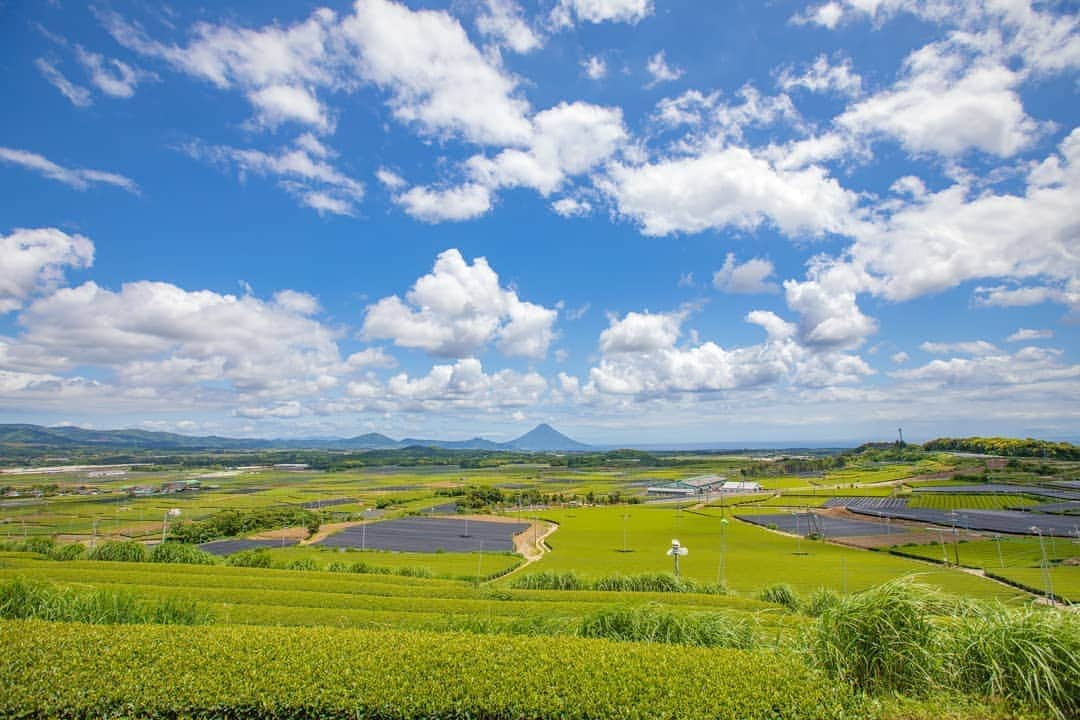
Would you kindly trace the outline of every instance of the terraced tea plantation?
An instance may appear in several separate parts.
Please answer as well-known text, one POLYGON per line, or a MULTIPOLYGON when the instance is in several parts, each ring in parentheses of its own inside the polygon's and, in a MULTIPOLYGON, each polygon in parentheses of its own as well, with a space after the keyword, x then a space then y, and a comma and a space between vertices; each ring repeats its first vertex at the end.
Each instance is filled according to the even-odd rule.
MULTIPOLYGON (((831 541, 855 536, 922 537, 917 530, 845 510, 902 507, 914 496, 901 483, 914 472, 939 472, 942 460, 827 470, 811 475, 761 475, 768 492, 655 503, 643 494, 649 485, 705 473, 769 472, 768 464, 749 457, 690 458, 683 467, 500 467, 321 472, 221 471, 201 490, 145 499, 126 495, 111 478, 91 486, 104 496, 36 496, 5 507, 0 564, 0 717, 381 718, 929 718, 1068 718, 1078 713, 1080 637, 1076 614, 1033 604, 1044 570, 1034 537, 1006 549, 1005 568, 990 568, 997 545, 961 543, 962 564, 985 570, 986 576, 942 565, 929 544, 873 552, 831 541), (970 638, 1002 638, 990 654, 1010 658, 1009 672, 976 660, 970 638), (675 537, 687 551, 678 565, 665 553, 675 537), (1049 648, 1047 657, 1019 653, 1018 647, 1049 648), (900 634, 883 640, 882 627, 900 634)), ((1059 537, 1050 561, 1055 598, 1071 598, 1071 542, 1059 537)))

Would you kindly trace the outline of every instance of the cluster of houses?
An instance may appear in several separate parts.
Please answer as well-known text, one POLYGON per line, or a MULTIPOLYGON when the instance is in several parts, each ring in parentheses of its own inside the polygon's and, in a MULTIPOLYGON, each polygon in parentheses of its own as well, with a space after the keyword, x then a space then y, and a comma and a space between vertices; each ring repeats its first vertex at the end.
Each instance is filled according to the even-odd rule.
POLYGON ((655 497, 688 497, 705 496, 716 493, 751 493, 764 491, 762 487, 757 481, 729 481, 725 476, 713 475, 703 475, 647 487, 647 495, 655 497))

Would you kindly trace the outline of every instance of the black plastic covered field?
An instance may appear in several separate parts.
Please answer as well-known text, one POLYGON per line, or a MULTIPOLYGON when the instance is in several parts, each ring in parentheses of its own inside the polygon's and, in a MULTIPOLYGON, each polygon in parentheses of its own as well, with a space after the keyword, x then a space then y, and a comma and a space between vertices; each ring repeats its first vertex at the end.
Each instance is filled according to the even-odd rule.
POLYGON ((864 521, 830 517, 813 513, 785 514, 750 515, 736 515, 738 519, 765 527, 773 527, 782 531, 805 536, 816 533, 825 537, 840 537, 882 535, 893 533, 902 533, 903 529, 889 526, 883 522, 864 521))
POLYGON ((245 539, 238 538, 213 541, 199 545, 200 549, 217 556, 225 556, 242 551, 257 548, 276 548, 296 545, 298 541, 294 539, 269 539, 265 540, 245 539))
POLYGON ((417 517, 408 517, 367 524, 366 529, 362 526, 354 526, 326 538, 318 544, 329 547, 344 547, 416 552, 433 552, 510 551, 514 550, 513 536, 529 528, 528 523, 510 523, 472 520, 417 517))
POLYGON ((1059 537, 1072 536, 1080 532, 1080 518, 1067 516, 1004 510, 958 510, 954 512, 928 509, 915 509, 909 508, 890 510, 853 507, 849 510, 858 514, 884 518, 885 517, 929 523, 941 526, 1001 533, 1035 535, 1035 527, 1045 535, 1053 534, 1059 537))

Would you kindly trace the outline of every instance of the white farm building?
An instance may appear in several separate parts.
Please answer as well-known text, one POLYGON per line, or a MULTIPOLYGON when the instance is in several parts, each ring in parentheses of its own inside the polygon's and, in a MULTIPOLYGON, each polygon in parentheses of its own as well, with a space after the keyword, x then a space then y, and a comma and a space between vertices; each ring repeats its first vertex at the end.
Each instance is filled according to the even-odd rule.
POLYGON ((684 497, 692 497, 718 491, 725 482, 727 477, 714 475, 703 475, 647 487, 647 494, 653 496, 684 497))
POLYGON ((726 493, 752 493, 761 492, 765 489, 757 481, 727 481, 720 486, 719 491, 726 493))

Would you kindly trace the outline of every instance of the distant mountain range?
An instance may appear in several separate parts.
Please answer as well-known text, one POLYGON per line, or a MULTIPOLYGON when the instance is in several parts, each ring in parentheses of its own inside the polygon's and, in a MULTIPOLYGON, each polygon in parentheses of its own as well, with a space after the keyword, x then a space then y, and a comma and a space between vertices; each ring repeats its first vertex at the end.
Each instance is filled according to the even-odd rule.
POLYGON ((27 424, 0 424, 0 453, 3 446, 54 448, 96 447, 106 449, 143 450, 240 450, 307 449, 350 451, 399 449, 418 446, 457 450, 517 451, 536 452, 578 452, 596 449, 572 439, 546 424, 541 424, 516 439, 506 442, 497 442, 478 437, 469 440, 455 441, 409 438, 397 440, 378 433, 369 433, 349 438, 263 439, 231 438, 216 436, 189 436, 172 433, 137 430, 93 430, 67 426, 49 427, 27 424))

